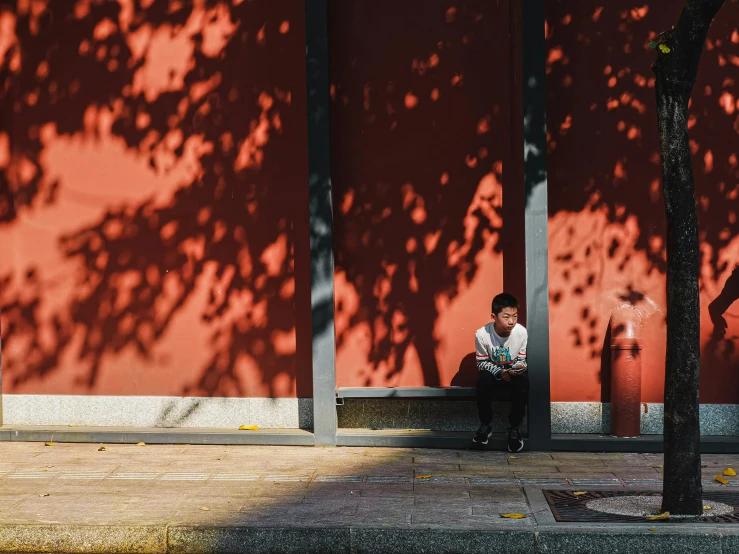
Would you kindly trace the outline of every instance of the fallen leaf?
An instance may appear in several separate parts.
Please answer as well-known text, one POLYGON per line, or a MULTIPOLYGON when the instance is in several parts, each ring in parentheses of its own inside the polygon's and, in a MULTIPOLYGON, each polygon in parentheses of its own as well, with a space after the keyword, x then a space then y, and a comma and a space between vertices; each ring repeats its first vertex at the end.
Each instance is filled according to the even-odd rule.
POLYGON ((205 511, 209 511, 209 508, 207 507, 201 507, 200 510, 205 511))
POLYGON ((737 475, 736 471, 732 468, 726 468, 723 472, 724 475, 727 476, 732 476, 732 477, 737 475))
POLYGON ((724 478, 721 474, 717 474, 715 478, 715 481, 721 484, 727 485, 729 482, 728 480, 724 478))
POLYGON ((428 479, 432 477, 432 474, 428 474, 426 475, 419 475, 414 478, 418 479, 428 479))
POLYGON ((47 497, 51 495, 48 493, 43 493, 38 495, 41 497, 47 497))
POLYGON ((703 510, 711 510, 712 508, 711 506, 707 505, 706 504, 703 508, 703 510))
POLYGON ((647 529, 649 529, 649 531, 656 532, 659 530, 655 527, 651 527, 647 529))
POLYGON ((259 426, 253 425, 241 425, 239 428, 239 430, 259 430, 259 426))
POLYGON ((138 446, 145 446, 146 443, 144 442, 139 442, 135 445, 138 446))
POLYGON ((98 449, 98 451, 106 451, 106 447, 101 445, 98 449))
POLYGON ((501 518, 516 519, 522 519, 527 517, 523 514, 515 513, 509 513, 505 514, 499 514, 501 518))
POLYGON ((657 521, 668 520, 670 515, 670 514, 669 510, 668 512, 664 512, 660 514, 651 516, 647 516, 647 520, 653 521, 657 521))
POLYGON ((571 493, 576 496, 579 496, 587 494, 587 492, 583 491, 580 491, 576 492, 571 493))
POLYGON ((47 442, 46 441, 45 446, 53 447, 51 446, 56 446, 56 443, 52 442, 47 442))

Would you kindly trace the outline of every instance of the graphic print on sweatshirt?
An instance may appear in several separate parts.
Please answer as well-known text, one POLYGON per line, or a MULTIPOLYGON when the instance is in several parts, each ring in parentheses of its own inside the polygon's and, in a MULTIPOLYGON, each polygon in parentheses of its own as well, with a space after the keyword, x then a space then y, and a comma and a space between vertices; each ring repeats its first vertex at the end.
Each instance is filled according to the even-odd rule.
POLYGON ((498 365, 504 366, 510 364, 512 360, 509 348, 507 347, 499 347, 495 349, 495 350, 491 358, 492 362, 498 365))

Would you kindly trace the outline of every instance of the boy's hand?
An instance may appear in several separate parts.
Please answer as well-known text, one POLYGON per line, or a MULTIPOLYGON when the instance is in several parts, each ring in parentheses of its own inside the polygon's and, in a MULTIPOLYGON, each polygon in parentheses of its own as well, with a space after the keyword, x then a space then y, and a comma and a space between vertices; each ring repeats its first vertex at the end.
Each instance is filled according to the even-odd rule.
POLYGON ((507 382, 510 382, 511 376, 508 370, 503 369, 503 370, 500 371, 501 379, 507 382))

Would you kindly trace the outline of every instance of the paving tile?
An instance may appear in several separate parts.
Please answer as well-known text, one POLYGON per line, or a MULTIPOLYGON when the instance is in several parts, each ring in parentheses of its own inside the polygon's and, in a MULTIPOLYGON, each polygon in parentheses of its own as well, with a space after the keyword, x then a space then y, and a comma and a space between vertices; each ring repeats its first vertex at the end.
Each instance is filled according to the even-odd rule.
POLYGON ((442 509, 446 507, 466 508, 471 507, 472 502, 469 496, 465 497, 458 497, 446 499, 442 505, 437 497, 426 497, 422 496, 413 498, 413 505, 427 509, 442 509))
POLYGON ((400 488, 391 487, 393 488, 381 487, 369 487, 365 486, 360 489, 360 497, 414 497, 414 491, 412 487, 406 488, 400 488))
POLYGON ((524 493, 523 488, 506 486, 500 487, 490 486, 492 487, 469 487, 468 491, 470 496, 473 500, 477 499, 507 501, 525 501, 526 497, 524 493))
POLYGON ((501 477, 479 476, 471 476, 467 478, 468 485, 508 485, 517 484, 518 480, 513 477, 501 477))
MULTIPOLYGON (((438 503, 416 503, 412 510, 413 516, 428 518, 428 522, 433 523, 445 520, 449 522, 472 515, 472 507, 471 503, 449 503, 441 505, 438 503)), ((415 517, 413 522, 419 522, 415 517)))
POLYGON ((365 476, 364 482, 374 484, 412 484, 414 481, 414 476, 412 475, 405 476, 393 475, 381 475, 376 475, 365 476))
POLYGON ((563 479, 538 478, 523 478, 519 480, 522 486, 567 486, 567 480, 563 479))
POLYGON ((618 486, 622 483, 618 478, 571 478, 573 479, 568 479, 571 484, 577 486, 591 487, 600 486, 607 486, 611 485, 618 486))
POLYGON ((431 473, 452 473, 457 472, 461 469, 459 463, 445 463, 435 464, 423 463, 421 464, 414 464, 413 469, 417 475, 431 473))
POLYGON ((662 480, 652 479, 623 479, 625 486, 630 487, 651 487, 662 488, 662 480))
POLYGON ((476 475, 478 474, 490 476, 503 477, 512 476, 514 472, 514 468, 507 466, 493 466, 481 464, 472 465, 460 464, 460 470, 462 473, 476 475))
POLYGON ((496 502, 482 503, 476 502, 472 507, 473 515, 478 515, 500 517, 500 514, 508 514, 513 513, 518 514, 531 515, 531 510, 526 502, 496 502))
MULTIPOLYGON (((574 479, 599 480, 617 479, 618 478, 614 473, 610 472, 588 473, 576 472, 564 471, 564 472, 557 473, 555 478, 574 479)), ((659 475, 655 473, 654 476, 659 475)))
POLYGON ((426 485, 428 486, 419 487, 413 490, 413 495, 415 498, 424 497, 431 497, 436 498, 439 502, 452 501, 458 498, 469 498, 469 491, 462 487, 452 487, 444 486, 426 485))
POLYGON ((466 482, 466 478, 460 475, 456 476, 448 475, 442 475, 430 474, 429 477, 416 475, 415 480, 415 487, 424 486, 435 484, 458 485, 464 485, 466 482))

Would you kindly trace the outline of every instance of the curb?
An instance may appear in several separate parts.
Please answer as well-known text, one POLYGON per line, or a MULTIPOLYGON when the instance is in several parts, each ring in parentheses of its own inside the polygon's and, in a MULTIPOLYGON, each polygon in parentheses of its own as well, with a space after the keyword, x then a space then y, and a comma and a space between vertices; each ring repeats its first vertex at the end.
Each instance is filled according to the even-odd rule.
POLYGON ((57 524, 0 524, 0 552, 24 553, 57 552, 68 554, 98 554, 119 553, 158 554, 167 552, 167 525, 79 525, 57 524))
POLYGON ((564 525, 560 527, 517 530, 375 528, 346 526, 334 527, 203 526, 135 525, 26 525, 0 524, 0 552, 26 553, 53 552, 69 554, 135 553, 140 554, 228 554, 232 553, 267 554, 377 554, 491 554, 495 553, 518 554, 558 553, 579 554, 639 553, 644 554, 676 552, 691 554, 706 553, 716 554, 739 552, 739 531, 662 526, 655 532, 646 528, 564 525))

